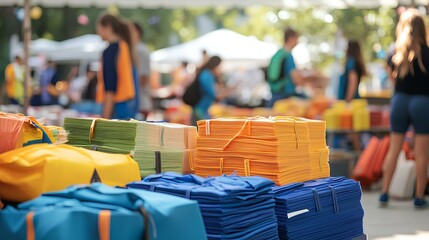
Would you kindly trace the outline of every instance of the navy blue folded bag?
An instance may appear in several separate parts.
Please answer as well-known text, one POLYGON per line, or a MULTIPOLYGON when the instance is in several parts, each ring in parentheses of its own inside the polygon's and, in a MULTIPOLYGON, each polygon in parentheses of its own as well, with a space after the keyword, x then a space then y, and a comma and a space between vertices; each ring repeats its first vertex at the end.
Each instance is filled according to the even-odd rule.
POLYGON ((364 213, 361 202, 362 193, 361 188, 359 183, 353 180, 342 177, 322 179, 272 188, 275 194, 276 204, 276 213, 278 221, 279 235, 279 239, 330 239, 334 240, 348 239, 352 239, 363 235, 363 219, 364 213))
POLYGON ((270 180, 260 177, 241 177, 233 175, 229 176, 225 175, 217 177, 203 178, 196 175, 184 175, 168 172, 167 173, 152 175, 147 177, 141 181, 130 183, 126 187, 146 190, 178 196, 198 201, 207 233, 208 239, 268 239, 278 239, 277 219, 275 213, 275 204, 274 195, 272 189, 274 183, 270 180))

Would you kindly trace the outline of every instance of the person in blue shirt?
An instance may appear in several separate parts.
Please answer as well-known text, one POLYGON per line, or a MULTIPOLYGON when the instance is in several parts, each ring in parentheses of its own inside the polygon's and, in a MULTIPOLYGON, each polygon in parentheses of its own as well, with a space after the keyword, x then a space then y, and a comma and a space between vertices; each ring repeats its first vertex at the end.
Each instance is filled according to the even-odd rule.
POLYGON ((366 68, 363 59, 359 42, 355 41, 349 41, 348 46, 346 53, 346 62, 345 71, 343 75, 341 76, 339 86, 338 99, 343 100, 350 102, 354 99, 359 99, 360 97, 358 90, 360 82, 362 77, 366 75, 366 68))
POLYGON ((297 68, 291 51, 298 45, 299 35, 293 28, 286 28, 284 35, 284 46, 278 50, 271 60, 267 70, 267 80, 270 86, 272 96, 271 100, 267 102, 266 106, 271 108, 276 101, 294 96, 302 96, 296 92, 296 87, 305 85, 305 84, 324 77, 314 72, 304 72, 298 69, 297 68))
POLYGON ((49 60, 47 63, 46 69, 42 72, 40 77, 41 99, 41 104, 44 105, 53 105, 58 104, 58 93, 55 87, 58 81, 58 75, 56 70, 55 63, 49 60))
POLYGON ((98 77, 97 92, 96 96, 97 102, 103 105, 102 117, 110 119, 113 118, 126 120, 135 117, 136 107, 136 103, 135 78, 133 77, 132 60, 132 48, 131 37, 128 25, 118 18, 110 14, 107 14, 100 17, 97 24, 97 34, 110 45, 103 51, 98 77))
POLYGON ((202 97, 194 107, 193 106, 192 122, 195 126, 198 120, 207 119, 211 118, 208 111, 211 106, 218 98, 222 98, 226 91, 217 91, 217 80, 221 74, 220 70, 220 66, 222 61, 220 57, 216 56, 213 56, 205 63, 197 74, 196 82, 198 80, 202 97))

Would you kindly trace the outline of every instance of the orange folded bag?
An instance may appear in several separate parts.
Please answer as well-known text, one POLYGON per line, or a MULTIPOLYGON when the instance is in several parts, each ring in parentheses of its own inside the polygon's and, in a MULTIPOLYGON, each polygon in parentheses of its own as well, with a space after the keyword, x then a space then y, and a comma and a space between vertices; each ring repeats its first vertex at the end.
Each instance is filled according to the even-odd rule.
POLYGON ((381 178, 384 161, 388 150, 390 141, 388 136, 381 140, 376 137, 372 137, 367 145, 365 149, 362 153, 353 171, 353 179, 360 181, 362 186, 368 189, 372 184, 376 182, 381 178))
POLYGON ((262 176, 268 178, 280 185, 329 176, 329 168, 328 159, 329 151, 326 145, 325 134, 325 122, 292 117, 272 117, 270 118, 226 118, 202 121, 198 122, 198 131, 196 157, 194 161, 194 169, 195 173, 204 177, 235 173, 243 176, 262 176))

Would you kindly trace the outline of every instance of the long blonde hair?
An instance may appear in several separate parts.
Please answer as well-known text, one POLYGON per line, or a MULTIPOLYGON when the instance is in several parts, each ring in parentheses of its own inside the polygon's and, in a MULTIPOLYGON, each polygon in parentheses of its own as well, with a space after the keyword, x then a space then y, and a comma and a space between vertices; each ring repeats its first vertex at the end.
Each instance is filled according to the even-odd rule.
POLYGON ((409 9, 402 14, 396 29, 396 34, 397 38, 395 46, 395 53, 393 56, 392 60, 395 65, 395 69, 394 73, 396 77, 403 78, 409 74, 414 75, 414 71, 413 62, 416 58, 420 68, 423 72, 427 72, 423 64, 421 48, 423 45, 427 45, 427 35, 424 21, 419 12, 415 9, 409 9))

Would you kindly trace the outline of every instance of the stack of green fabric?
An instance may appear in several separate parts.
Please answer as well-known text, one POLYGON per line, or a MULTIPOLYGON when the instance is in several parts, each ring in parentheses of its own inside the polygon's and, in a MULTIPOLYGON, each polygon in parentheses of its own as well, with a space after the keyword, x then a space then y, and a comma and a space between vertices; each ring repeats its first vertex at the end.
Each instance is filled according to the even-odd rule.
POLYGON ((168 123, 154 123, 137 121, 133 120, 129 121, 118 121, 114 120, 66 118, 64 125, 69 134, 69 144, 90 149, 95 145, 98 146, 97 150, 102 152, 126 154, 131 154, 140 166, 141 177, 156 173, 156 166, 155 153, 159 150, 161 159, 161 171, 166 172, 171 171, 180 173, 189 169, 182 169, 186 160, 186 166, 192 166, 192 158, 196 145, 196 138, 197 132, 195 127, 168 123))
POLYGON ((89 118, 82 119, 76 118, 66 118, 64 122, 64 127, 69 133, 69 140, 68 144, 89 149, 93 148, 94 146, 98 146, 97 150, 102 152, 124 154, 130 154, 134 150, 135 144, 136 127, 137 123, 133 122, 125 121, 108 120, 98 119, 97 120, 89 118), (93 126, 93 130, 91 130, 91 126, 93 126))

